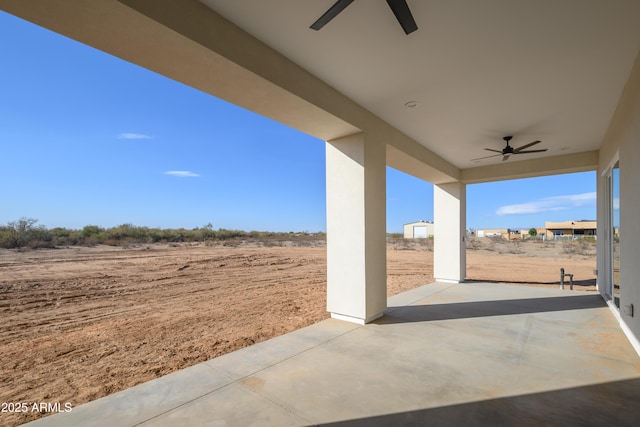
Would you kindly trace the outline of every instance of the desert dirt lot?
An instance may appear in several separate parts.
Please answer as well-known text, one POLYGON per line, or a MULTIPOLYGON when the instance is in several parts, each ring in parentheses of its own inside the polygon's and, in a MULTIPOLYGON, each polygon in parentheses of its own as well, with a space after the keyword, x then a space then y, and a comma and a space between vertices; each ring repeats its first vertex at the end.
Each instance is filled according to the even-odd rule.
MULTIPOLYGON (((24 251, 0 250, 0 402, 69 402, 75 406, 229 352, 311 324, 328 317, 325 309, 326 287, 326 248, 322 245, 296 248, 295 243, 272 248, 250 243, 233 246, 175 245, 145 245, 127 248, 103 246, 24 251)), ((560 266, 575 274, 576 289, 593 291, 595 258, 590 249, 577 251, 561 244, 551 245, 540 242, 525 242, 515 245, 478 245, 467 253, 468 279, 508 282, 537 286, 558 286, 560 266)), ((433 278, 433 253, 420 245, 396 242, 388 246, 388 294, 392 295, 431 282, 433 278)), ((16 425, 44 415, 37 412, 0 413, 0 425, 16 425)))

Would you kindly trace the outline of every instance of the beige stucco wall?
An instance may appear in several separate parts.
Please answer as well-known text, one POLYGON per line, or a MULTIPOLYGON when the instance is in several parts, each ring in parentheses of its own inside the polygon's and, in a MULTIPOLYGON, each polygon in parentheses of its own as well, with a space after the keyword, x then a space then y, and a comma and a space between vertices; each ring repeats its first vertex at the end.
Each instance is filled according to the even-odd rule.
POLYGON ((546 222, 544 226, 548 229, 597 229, 597 221, 564 221, 562 222, 546 222))
MULTIPOLYGON (((640 337, 640 266, 638 260, 640 256, 640 200, 636 195, 640 184, 640 104, 640 56, 639 54, 623 92, 599 153, 598 180, 598 218, 606 218, 607 205, 605 198, 606 172, 619 158, 620 166, 620 227, 621 231, 620 246, 620 255, 621 307, 633 304, 635 313, 632 317, 620 311, 621 320, 636 337, 640 337)), ((602 238, 598 240, 598 286, 601 293, 605 294, 608 278, 606 272, 606 254, 611 241, 602 238)), ((598 220, 598 236, 605 236, 607 224, 598 220)), ((636 342, 636 350, 640 351, 640 345, 636 342)))
POLYGON ((555 237, 557 232, 562 232, 561 236, 596 236, 597 232, 597 221, 573 221, 551 222, 545 222, 545 230, 546 237, 551 239, 555 237))

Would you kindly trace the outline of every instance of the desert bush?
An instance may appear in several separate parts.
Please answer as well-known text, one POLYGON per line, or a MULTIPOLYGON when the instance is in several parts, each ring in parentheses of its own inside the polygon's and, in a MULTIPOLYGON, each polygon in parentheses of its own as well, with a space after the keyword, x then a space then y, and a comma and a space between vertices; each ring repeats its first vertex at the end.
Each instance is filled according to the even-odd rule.
POLYGON ((82 230, 81 234, 83 238, 86 238, 95 237, 104 231, 104 229, 98 226, 94 225, 86 225, 82 230))
POLYGON ((509 254, 520 254, 524 253, 524 251, 521 246, 521 242, 519 241, 504 241, 501 246, 498 252, 502 254, 508 253, 509 254))
POLYGON ((397 237, 393 235, 388 235, 386 240, 387 244, 392 246, 393 248, 401 250, 405 250, 410 249, 409 240, 410 239, 405 239, 402 237, 397 237))
POLYGON ((281 247, 285 246, 284 242, 281 240, 269 239, 262 242, 261 242, 263 247, 281 247))
POLYGON ((18 220, 10 222, 5 226, 0 228, 0 246, 11 249, 26 247, 32 244, 37 246, 38 247, 52 240, 51 236, 43 225, 35 225, 38 221, 32 218, 22 218, 18 220), (38 245, 34 242, 43 242, 38 245))
POLYGON ((587 256, 593 255, 595 251, 595 239, 581 239, 579 240, 562 242, 562 249, 564 253, 569 254, 573 254, 587 256))
POLYGON ((433 236, 430 236, 427 238, 414 239, 419 247, 424 250, 433 251, 434 245, 434 240, 433 236))
POLYGON ((126 246, 153 243, 190 243, 203 242, 207 245, 220 244, 226 242, 230 245, 237 245, 243 241, 252 240, 263 242, 268 242, 272 246, 294 245, 301 246, 315 246, 325 244, 326 240, 326 233, 251 231, 232 230, 222 229, 214 230, 211 224, 189 230, 184 228, 172 229, 151 228, 136 226, 127 223, 106 229, 96 225, 88 225, 79 230, 69 229, 59 227, 48 230, 44 226, 36 225, 37 219, 23 218, 0 227, 0 247, 7 248, 36 248, 81 245, 92 246, 100 244, 115 246, 126 246))
POLYGON ((434 240, 433 237, 423 238, 405 238, 399 234, 389 234, 386 239, 387 245, 391 246, 393 249, 400 250, 424 250, 433 251, 434 240))
POLYGON ((10 231, 8 227, 4 226, 0 226, 0 247, 5 248, 11 248, 13 239, 12 235, 12 231, 10 231))
POLYGON ((500 245, 502 244, 504 240, 500 237, 484 237, 482 243, 483 241, 482 249, 489 251, 496 252, 500 251, 499 250, 500 245))
POLYGON ((466 248, 472 250, 477 250, 481 249, 483 245, 482 246, 481 238, 471 236, 466 239, 466 248))
POLYGON ((215 238, 221 240, 226 240, 231 239, 237 237, 243 237, 247 234, 245 232, 237 230, 217 229, 219 230, 215 233, 215 238))
POLYGON ((574 254, 578 252, 578 250, 577 245, 574 245, 573 242, 563 242, 562 248, 564 253, 569 254, 574 254))

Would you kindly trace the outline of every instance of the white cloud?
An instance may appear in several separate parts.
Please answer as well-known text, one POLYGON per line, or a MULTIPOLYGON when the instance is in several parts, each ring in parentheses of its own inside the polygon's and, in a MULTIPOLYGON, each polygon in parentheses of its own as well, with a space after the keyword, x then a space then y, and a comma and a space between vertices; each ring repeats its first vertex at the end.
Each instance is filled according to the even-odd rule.
POLYGON ((152 137, 148 135, 144 134, 136 133, 122 133, 117 136, 118 139, 136 140, 139 139, 151 139, 152 137))
POLYGON ((530 214, 566 210, 571 208, 592 205, 596 203, 596 192, 550 197, 527 203, 502 206, 495 213, 500 216, 507 215, 530 214))
POLYGON ((196 173, 189 171, 167 171, 163 174, 179 177, 199 177, 200 175, 196 173))
POLYGON ((597 192, 591 192, 587 193, 572 195, 549 197, 542 200, 547 200, 555 203, 568 204, 575 207, 590 205, 594 204, 596 202, 597 192))
POLYGON ((507 215, 530 214, 555 211, 565 210, 569 208, 566 207, 552 206, 549 204, 542 201, 537 201, 539 202, 534 202, 522 204, 510 205, 500 207, 495 213, 500 216, 507 215))

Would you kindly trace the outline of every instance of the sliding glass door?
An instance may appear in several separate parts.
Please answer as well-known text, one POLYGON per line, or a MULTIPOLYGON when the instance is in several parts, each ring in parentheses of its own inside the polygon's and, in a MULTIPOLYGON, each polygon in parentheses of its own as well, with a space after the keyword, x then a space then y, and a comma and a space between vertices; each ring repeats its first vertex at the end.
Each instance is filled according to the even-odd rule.
POLYGON ((611 262, 612 270, 611 274, 612 282, 612 291, 613 301, 618 309, 620 306, 620 290, 621 286, 620 277, 620 193, 620 175, 619 162, 617 162, 611 172, 611 205, 611 222, 612 250, 611 262))

